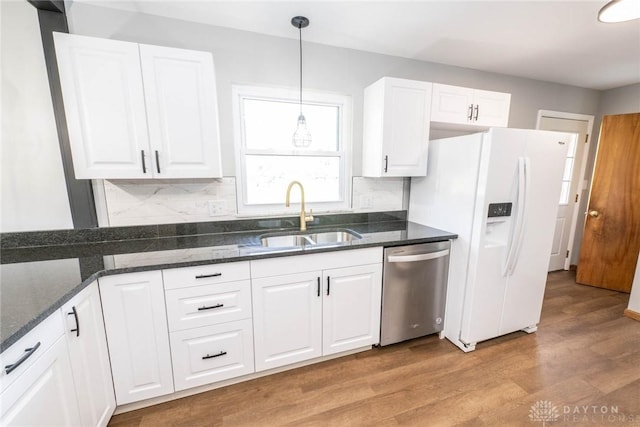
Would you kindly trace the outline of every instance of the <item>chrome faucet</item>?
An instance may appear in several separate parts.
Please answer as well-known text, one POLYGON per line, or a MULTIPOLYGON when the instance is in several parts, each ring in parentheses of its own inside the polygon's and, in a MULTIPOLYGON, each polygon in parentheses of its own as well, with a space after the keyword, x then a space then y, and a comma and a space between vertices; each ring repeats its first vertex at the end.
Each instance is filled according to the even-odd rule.
POLYGON ((298 181, 292 181, 288 186, 286 192, 286 196, 285 207, 290 207, 290 193, 293 186, 297 184, 300 187, 301 197, 300 226, 300 231, 306 231, 306 221, 313 221, 312 208, 310 211, 309 215, 306 215, 305 208, 305 204, 304 189, 302 184, 298 181))

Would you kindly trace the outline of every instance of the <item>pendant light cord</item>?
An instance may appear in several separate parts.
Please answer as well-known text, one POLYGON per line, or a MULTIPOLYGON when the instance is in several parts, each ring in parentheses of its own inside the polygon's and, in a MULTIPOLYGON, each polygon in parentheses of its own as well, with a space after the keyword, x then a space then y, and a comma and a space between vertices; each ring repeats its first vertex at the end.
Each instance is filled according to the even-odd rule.
POLYGON ((301 33, 302 25, 300 24, 298 25, 299 31, 299 41, 300 61, 300 93, 299 100, 300 114, 302 114, 302 83, 303 85, 302 78, 302 46, 301 33))

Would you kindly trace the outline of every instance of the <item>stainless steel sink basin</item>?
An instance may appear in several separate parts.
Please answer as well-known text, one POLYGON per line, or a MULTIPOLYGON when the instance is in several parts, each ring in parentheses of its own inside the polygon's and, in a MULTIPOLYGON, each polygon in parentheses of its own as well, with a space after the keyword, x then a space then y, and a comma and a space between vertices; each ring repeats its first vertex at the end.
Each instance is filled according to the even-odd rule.
POLYGON ((315 243, 310 240, 308 236, 304 235, 275 235, 271 236, 265 236, 261 237, 260 242, 263 247, 293 247, 309 245, 313 245, 315 243))
POLYGON ((320 245, 325 244, 344 243, 354 241, 352 240, 357 240, 363 237, 354 232, 349 230, 341 230, 339 231, 331 231, 314 233, 309 235, 309 236, 314 243, 320 245))
POLYGON ((353 231, 345 229, 339 229, 341 230, 321 231, 314 232, 311 230, 306 234, 268 234, 260 236, 260 242, 263 247, 279 248, 290 247, 316 246, 346 243, 363 238, 362 236, 353 231))

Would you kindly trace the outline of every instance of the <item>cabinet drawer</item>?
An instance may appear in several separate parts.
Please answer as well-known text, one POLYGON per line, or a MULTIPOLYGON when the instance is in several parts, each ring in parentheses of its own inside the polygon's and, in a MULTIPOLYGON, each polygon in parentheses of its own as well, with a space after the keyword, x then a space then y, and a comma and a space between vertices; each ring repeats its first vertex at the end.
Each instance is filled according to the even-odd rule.
POLYGON ((56 311, 15 343, 0 355, 0 366, 2 369, 0 372, 0 392, 2 391, 24 372, 44 353, 53 345, 56 340, 64 334, 64 324, 60 312, 56 311), (6 366, 14 364, 27 355, 28 350, 37 347, 17 368, 7 375, 6 366))
POLYGON ((175 331, 233 321, 251 317, 251 288, 249 280, 216 284, 179 289, 169 290, 165 292, 169 327, 169 331, 175 331))
POLYGON ((250 277, 250 271, 249 262, 238 262, 234 263, 214 264, 201 266, 163 270, 164 289, 175 289, 196 286, 204 286, 218 283, 249 279, 250 277))
POLYGON ((247 374, 254 372, 252 323, 251 319, 245 319, 240 321, 170 333, 171 350, 173 362, 174 380, 176 391, 207 384, 247 374))

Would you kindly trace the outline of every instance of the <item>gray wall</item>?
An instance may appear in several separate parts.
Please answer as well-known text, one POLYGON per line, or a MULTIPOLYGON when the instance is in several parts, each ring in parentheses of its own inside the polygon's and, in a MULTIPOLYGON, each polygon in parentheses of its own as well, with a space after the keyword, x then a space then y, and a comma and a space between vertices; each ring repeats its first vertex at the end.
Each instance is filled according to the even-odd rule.
POLYGON ((0 232, 59 229, 73 227, 61 157, 41 38, 37 9, 25 1, 1 1, 0 6, 1 10, 2 94, 2 138, 0 175, 1 187, 0 232))
MULTIPOLYGON (((599 132, 602 120, 602 116, 620 114, 640 112, 640 83, 604 91, 602 92, 598 106, 598 110, 594 121, 593 138, 589 153, 587 165, 585 173, 585 178, 591 183, 595 159, 596 157, 599 132)), ((588 204, 588 198, 583 198, 580 204, 574 244, 572 251, 571 264, 578 265, 580 248, 582 240, 585 218, 584 214, 587 210, 588 204)))
MULTIPOLYGON (((235 172, 231 99, 231 83, 296 87, 298 83, 298 62, 297 40, 281 38, 159 17, 73 3, 68 12, 71 33, 143 43, 209 51, 213 53, 216 70, 224 176, 234 176, 235 172)), ((352 95, 353 102, 353 176, 361 175, 363 88, 383 76, 390 76, 443 83, 512 93, 510 127, 535 128, 537 110, 542 109, 596 115, 600 92, 586 89, 407 59, 315 44, 304 43, 304 87, 352 95)), ((290 26, 288 21, 274 24, 290 26)))

